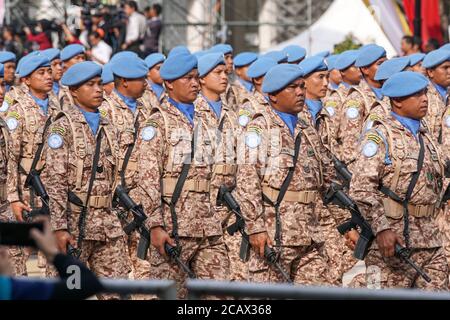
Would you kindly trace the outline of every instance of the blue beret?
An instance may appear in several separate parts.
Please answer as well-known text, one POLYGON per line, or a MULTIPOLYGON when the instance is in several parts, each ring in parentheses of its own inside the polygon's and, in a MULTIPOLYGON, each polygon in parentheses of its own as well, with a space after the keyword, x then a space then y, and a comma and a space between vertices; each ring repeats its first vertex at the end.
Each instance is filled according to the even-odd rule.
POLYGON ((408 57, 410 60, 410 64, 409 64, 411 67, 414 66, 423 60, 426 55, 427 54, 421 53, 416 53, 408 56, 408 57))
POLYGON ((49 61, 53 61, 55 59, 59 59, 60 57, 60 50, 55 48, 52 48, 48 49, 40 51, 40 54, 48 58, 49 61))
POLYGON ((14 53, 7 51, 2 51, 4 52, 0 52, 0 63, 4 64, 4 63, 12 61, 16 62, 16 55, 14 53))
POLYGON ((107 84, 113 82, 114 80, 114 75, 112 71, 112 68, 111 63, 106 63, 108 64, 103 65, 101 77, 102 78, 102 82, 103 84, 107 84))
POLYGON ((355 63, 356 68, 357 67, 365 67, 370 65, 377 61, 379 59, 386 56, 386 50, 382 47, 375 44, 369 44, 359 49, 359 53, 355 63))
POLYGON ((274 60, 278 63, 288 62, 287 61, 288 57, 286 53, 282 51, 272 51, 263 55, 264 57, 273 59, 274 60))
POLYGON ((378 81, 382 80, 386 80, 389 78, 393 75, 402 71, 409 66, 410 61, 409 57, 399 57, 397 58, 393 58, 384 62, 379 66, 374 78, 374 80, 378 81))
POLYGON ((98 64, 91 61, 86 61, 74 65, 69 68, 64 74, 61 80, 61 83, 66 86, 76 86, 86 82, 93 78, 97 76, 102 76, 102 67, 98 64))
POLYGON ((197 59, 194 55, 190 54, 177 54, 168 57, 165 61, 161 67, 160 72, 161 78, 164 80, 174 80, 178 79, 182 77, 197 67, 197 59))
POLYGON ((166 58, 165 55, 164 55, 160 53, 154 53, 149 55, 145 58, 145 62, 149 70, 150 69, 151 69, 156 65, 165 61, 166 58))
POLYGON ((60 57, 62 61, 66 61, 76 56, 85 52, 85 48, 82 45, 78 44, 72 44, 63 48, 60 53, 60 57))
POLYGON ((450 43, 448 43, 444 45, 439 49, 450 50, 450 43))
POLYGON ((186 46, 179 45, 181 46, 177 46, 171 49, 168 55, 168 57, 169 57, 180 54, 192 54, 186 46))
POLYGON ((134 79, 146 77, 148 72, 148 68, 144 61, 137 57, 133 58, 121 57, 110 63, 111 63, 111 69, 114 75, 123 78, 130 79, 134 79))
POLYGON ((259 56, 255 53, 251 52, 244 52, 240 53, 234 57, 234 63, 235 67, 243 67, 248 65, 255 61, 258 57, 259 56))
POLYGON ((303 71, 298 65, 292 64, 279 64, 270 69, 266 74, 263 81, 262 88, 263 93, 272 93, 280 90, 284 88, 297 79, 304 75, 303 71))
POLYGON ((44 67, 49 67, 50 65, 50 61, 45 57, 41 55, 28 55, 22 59, 20 67, 19 74, 20 78, 25 77, 29 75, 39 68, 44 67))
POLYGON ((325 58, 329 56, 331 54, 330 51, 326 50, 315 54, 314 56, 317 56, 325 58))
POLYGON ((3 77, 4 75, 4 65, 2 64, 0 64, 0 77, 3 77))
POLYGON ((335 69, 335 64, 338 58, 339 58, 339 54, 333 54, 335 55, 331 55, 326 58, 326 62, 328 66, 328 70, 330 71, 334 69, 335 69))
POLYGON ((202 51, 198 51, 192 54, 197 58, 197 60, 203 56, 204 56, 210 53, 214 53, 209 50, 200 50, 202 51))
POLYGON ((306 55, 306 51, 303 47, 296 45, 289 45, 282 50, 287 57, 288 57, 287 62, 290 63, 304 59, 306 55))
POLYGON ((277 65, 276 61, 270 58, 264 57, 260 57, 250 65, 247 71, 247 76, 251 78, 257 78, 263 76, 273 67, 277 65))
POLYGON ((109 62, 111 62, 111 63, 120 58, 124 58, 122 57, 129 58, 136 58, 140 57, 134 52, 130 51, 122 51, 113 55, 109 62))
POLYGON ((304 74, 307 75, 314 72, 320 71, 324 71, 328 70, 328 66, 326 65, 325 60, 323 57, 318 56, 314 56, 306 59, 299 63, 299 67, 303 70, 304 74))
POLYGON ((446 61, 450 60, 450 51, 446 50, 439 49, 430 52, 425 56, 423 60, 422 65, 424 68, 429 69, 433 68, 445 62, 446 61))
POLYGON ((205 76, 217 66, 221 64, 225 64, 224 57, 223 53, 219 52, 215 52, 213 53, 209 53, 203 56, 198 59, 198 67, 199 77, 201 77, 205 76))
POLYGON ((211 52, 219 52, 225 55, 233 52, 233 49, 231 45, 227 44, 217 44, 215 45, 208 50, 211 52))
POLYGON ((403 71, 405 72, 400 72, 393 75, 383 84, 382 91, 382 95, 392 98, 397 98, 410 96, 426 88, 429 82, 427 78, 421 74, 416 72, 408 71, 403 71))
POLYGON ((355 62, 358 56, 359 51, 357 50, 349 50, 340 54, 336 61, 334 65, 334 68, 338 70, 344 70, 356 63, 355 62))
POLYGON ((16 74, 20 74, 20 69, 21 65, 24 60, 26 61, 31 56, 41 55, 40 51, 33 51, 31 52, 25 56, 24 56, 18 61, 15 72, 16 74))

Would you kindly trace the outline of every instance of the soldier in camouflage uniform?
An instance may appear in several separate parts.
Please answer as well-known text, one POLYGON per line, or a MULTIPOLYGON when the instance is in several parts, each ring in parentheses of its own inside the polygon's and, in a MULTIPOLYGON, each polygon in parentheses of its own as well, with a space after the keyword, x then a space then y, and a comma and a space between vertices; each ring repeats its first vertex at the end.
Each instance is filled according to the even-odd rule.
POLYGON ((259 282, 281 282, 285 281, 278 270, 268 264, 263 257, 265 246, 275 245, 279 262, 293 282, 305 285, 327 284, 327 262, 323 250, 323 236, 319 223, 319 213, 316 206, 321 191, 325 190, 335 174, 325 149, 316 131, 304 120, 298 117, 304 106, 305 89, 302 69, 296 65, 282 64, 274 67, 266 74, 262 90, 269 95, 271 108, 261 114, 256 114, 247 127, 245 135, 245 162, 238 166, 236 194, 237 193, 242 212, 246 219, 246 230, 250 237, 250 244, 256 252, 251 252, 249 263, 249 280, 259 282), (281 191, 286 193, 279 199, 281 191))
POLYGON ((371 288, 419 288, 433 290, 447 290, 448 282, 448 268, 442 245, 440 234, 435 221, 436 207, 439 201, 442 188, 444 170, 443 155, 431 135, 425 123, 420 120, 424 118, 428 107, 426 91, 428 81, 424 76, 414 72, 407 71, 395 74, 383 84, 382 93, 391 99, 392 112, 390 116, 375 121, 372 129, 366 133, 361 145, 361 152, 354 165, 355 174, 350 187, 350 196, 356 201, 363 215, 371 226, 376 237, 365 259, 367 269, 366 276, 367 286, 371 288), (395 245, 403 245, 408 249, 410 258, 430 276, 432 282, 428 283, 407 264, 395 255, 395 245))
MULTIPOLYGON (((66 252, 69 244, 76 249, 72 254, 79 255, 79 259, 86 263, 97 276, 111 278, 127 278, 129 268, 127 264, 124 234, 118 217, 112 212, 111 202, 118 162, 117 132, 107 118, 103 117, 97 109, 103 101, 103 90, 101 80, 101 67, 92 62, 82 62, 68 69, 62 79, 62 84, 68 86, 75 104, 59 114, 49 129, 44 150, 45 167, 42 174, 42 178, 50 198, 51 225, 56 237, 58 246, 62 252, 66 252)), ((97 297, 103 299, 113 299, 119 296, 102 294, 97 297)))
MULTIPOLYGON (((63 74, 72 66, 76 64, 81 62, 86 61, 85 49, 82 45, 78 44, 72 44, 67 46, 62 49, 60 54, 60 58, 62 62, 63 70, 63 74)), ((74 102, 70 94, 70 90, 66 86, 62 85, 59 92, 58 99, 63 110, 67 106, 71 106, 74 102)))
POLYGON ((150 258, 151 266, 151 278, 176 280, 179 291, 177 296, 186 297, 186 290, 184 284, 187 274, 173 261, 169 258, 165 249, 165 245, 175 246, 181 260, 201 279, 219 279, 224 280, 228 279, 229 265, 226 250, 223 240, 220 219, 216 214, 210 200, 210 184, 212 173, 212 160, 210 156, 211 138, 206 130, 200 125, 201 119, 194 115, 194 102, 199 91, 197 65, 197 59, 192 55, 184 53, 167 57, 160 70, 169 98, 164 100, 161 106, 154 108, 151 116, 138 136, 140 185, 139 189, 140 195, 139 200, 148 216, 148 226, 151 231, 151 240, 152 246, 150 258))
POLYGON ((230 84, 231 88, 226 92, 227 102, 230 106, 234 106, 238 109, 242 105, 245 98, 254 93, 254 87, 251 78, 247 75, 247 71, 249 67, 257 58, 257 54, 249 52, 244 52, 237 55, 234 59, 235 72, 235 76, 234 80, 230 84), (230 89, 233 93, 234 97, 234 101, 230 98, 231 94, 230 89))
POLYGON ((158 53, 154 53, 146 57, 145 62, 148 68, 147 81, 147 86, 143 96, 142 100, 148 111, 150 112, 153 107, 159 105, 165 96, 165 90, 163 85, 163 81, 160 75, 160 69, 162 64, 165 60, 165 55, 158 53))
POLYGON ((59 102, 61 97, 60 94, 60 81, 62 77, 63 73, 63 70, 62 61, 60 57, 60 50, 59 50, 55 48, 51 48, 46 50, 41 51, 41 54, 46 57, 47 57, 51 64, 53 79, 53 84, 52 93, 57 97, 59 102))
MULTIPOLYGON (((4 75, 5 87, 6 93, 8 93, 14 85, 16 69, 16 58, 15 54, 11 52, 6 51, 0 53, 0 63, 4 65, 4 72, 3 70, 4 75)), ((4 118, 8 110, 14 103, 15 97, 14 92, 10 92, 12 93, 6 95, 4 99, 0 108, 0 117, 4 118)))

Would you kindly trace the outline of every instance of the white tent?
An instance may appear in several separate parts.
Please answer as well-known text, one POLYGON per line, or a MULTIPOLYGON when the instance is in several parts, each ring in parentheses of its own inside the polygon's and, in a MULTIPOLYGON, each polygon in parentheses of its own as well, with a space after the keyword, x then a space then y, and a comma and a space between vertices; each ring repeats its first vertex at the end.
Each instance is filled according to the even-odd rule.
POLYGON ((332 51, 335 44, 343 41, 348 34, 352 33, 353 37, 363 44, 374 43, 382 46, 386 49, 388 57, 397 56, 397 52, 367 7, 362 0, 335 0, 324 14, 310 28, 299 35, 270 49, 273 50, 280 50, 286 46, 292 44, 297 44, 307 49, 311 55, 326 50, 332 51))

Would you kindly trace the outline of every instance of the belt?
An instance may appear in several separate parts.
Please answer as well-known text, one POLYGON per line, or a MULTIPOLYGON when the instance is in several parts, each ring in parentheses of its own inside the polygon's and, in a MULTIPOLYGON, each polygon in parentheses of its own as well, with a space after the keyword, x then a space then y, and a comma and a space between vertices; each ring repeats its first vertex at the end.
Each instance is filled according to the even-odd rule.
MULTIPOLYGON (((210 188, 210 180, 199 180, 189 179, 184 182, 183 191, 190 191, 200 193, 205 193, 209 192, 210 188)), ((177 178, 163 178, 162 189, 162 196, 167 197, 172 197, 176 184, 178 180, 177 178)))
MULTIPOLYGON (((390 198, 383 199, 383 204, 385 211, 386 216, 394 219, 398 219, 402 218, 404 213, 403 210, 403 205, 397 202, 390 198)), ((413 216, 417 218, 428 217, 433 216, 435 209, 435 205, 416 205, 408 204, 408 209, 409 215, 413 216)))
POLYGON ((225 164, 214 165, 213 173, 219 174, 222 175, 235 175, 237 171, 237 165, 225 164))
MULTIPOLYGON (((106 208, 111 208, 112 206, 112 198, 111 194, 106 196, 90 196, 89 200, 89 204, 88 207, 91 208, 97 209, 106 208)), ((78 197, 85 203, 87 194, 77 194, 78 197)), ((79 207, 74 204, 70 203, 70 205, 79 208, 79 207)))
MULTIPOLYGON (((304 204, 308 204, 313 203, 317 200, 318 195, 318 191, 291 191, 287 190, 285 194, 283 201, 294 202, 299 202, 304 204)), ((268 186, 263 186, 262 190, 264 195, 274 203, 276 202, 279 192, 279 190, 273 188, 268 186)))

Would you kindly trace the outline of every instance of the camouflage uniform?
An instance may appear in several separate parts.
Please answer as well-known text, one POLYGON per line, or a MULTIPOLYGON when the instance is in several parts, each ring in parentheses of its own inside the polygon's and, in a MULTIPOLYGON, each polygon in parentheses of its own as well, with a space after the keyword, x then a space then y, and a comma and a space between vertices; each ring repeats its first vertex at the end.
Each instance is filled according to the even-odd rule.
POLYGON ((431 82, 428 86, 427 96, 428 100, 428 109, 427 114, 424 119, 429 127, 430 133, 437 142, 440 138, 440 131, 443 118, 446 108, 445 102, 440 94, 431 82))
MULTIPOLYGON (((326 257, 323 252, 323 236, 319 223, 320 215, 315 204, 320 197, 319 193, 325 190, 335 172, 317 133, 305 120, 299 119, 293 137, 285 124, 271 108, 264 113, 256 115, 247 127, 246 140, 257 138, 258 144, 252 145, 247 142, 244 151, 246 156, 245 163, 238 167, 236 191, 242 212, 246 219, 246 231, 250 235, 266 231, 271 239, 275 239, 276 220, 274 206, 263 200, 263 196, 274 204, 289 168, 293 166, 294 146, 295 137, 301 133, 301 145, 293 177, 279 209, 281 221, 281 252, 280 263, 295 283, 310 285, 324 284, 328 281, 326 257)), ((284 280, 278 272, 270 266, 252 250, 249 263, 249 280, 259 282, 283 282, 284 280)))
POLYGON ((218 192, 220 187, 224 185, 230 190, 234 189, 236 185, 237 157, 236 151, 237 147, 238 131, 237 117, 234 111, 223 101, 221 115, 219 119, 201 94, 200 94, 195 103, 196 111, 196 117, 203 123, 207 125, 213 139, 213 152, 214 162, 210 188, 210 200, 216 215, 219 217, 224 231, 224 239, 230 262, 230 280, 234 280, 243 281, 247 279, 247 267, 246 263, 242 262, 239 256, 239 250, 241 238, 240 232, 231 236, 226 232, 226 228, 235 222, 235 215, 224 206, 217 204, 218 192), (222 128, 221 133, 217 131, 222 122, 222 128))
POLYGON ((74 101, 70 93, 70 91, 68 87, 63 85, 60 85, 60 90, 58 94, 58 100, 60 104, 62 110, 66 110, 73 105, 74 105, 74 101))
MULTIPOLYGON (((195 117, 194 124, 198 134, 194 159, 192 163, 180 197, 175 206, 175 210, 177 214, 179 242, 182 248, 181 253, 181 259, 189 265, 199 279, 227 279, 229 267, 226 250, 223 240, 220 220, 215 213, 211 204, 209 191, 212 172, 211 145, 215 136, 211 136, 207 131, 208 126, 200 118, 195 117)), ((161 226, 171 235, 173 228, 173 224, 169 206, 170 200, 178 180, 185 157, 191 154, 191 142, 194 129, 185 116, 167 100, 163 100, 162 106, 154 108, 152 114, 139 135, 137 144, 140 156, 139 163, 139 184, 138 189, 144 210, 149 215, 148 222, 148 228, 161 226)), ((184 285, 186 275, 175 263, 160 255, 156 250, 152 249, 150 257, 152 278, 176 280, 180 297, 186 297, 186 292, 184 285)))
POLYGON ((255 91, 254 95, 249 95, 244 98, 241 105, 239 105, 238 115, 238 123, 241 130, 245 132, 245 128, 248 124, 255 114, 260 113, 270 107, 270 105, 268 101, 260 91, 255 91))
MULTIPOLYGON (((142 103, 138 100, 136 112, 132 112, 114 90, 105 100, 100 109, 100 110, 108 119, 111 124, 117 129, 119 136, 118 142, 119 148, 119 163, 118 170, 121 172, 124 160, 128 147, 135 142, 134 137, 136 124, 137 130, 139 130, 139 126, 147 120, 150 111, 146 109, 142 103)), ((148 278, 148 274, 150 267, 149 261, 138 259, 136 255, 140 235, 134 231, 128 238, 128 248, 130 257, 133 267, 133 275, 135 279, 143 279, 148 278)), ((125 181, 124 187, 128 190, 131 198, 136 200, 136 195, 134 190, 139 182, 137 179, 138 157, 136 148, 133 148, 124 177, 125 181)), ((126 223, 131 222, 133 214, 129 214, 126 223)), ((115 183, 122 184, 120 175, 115 183)))
MULTIPOLYGON (((51 224, 53 231, 66 230, 77 239, 79 235, 79 219, 82 208, 68 201, 68 191, 72 192, 84 202, 86 201, 88 185, 91 175, 93 159, 96 143, 96 138, 93 134, 82 113, 76 106, 72 106, 65 112, 60 113, 55 121, 50 127, 43 155, 45 166, 41 176, 50 198, 51 224), (52 136, 59 136, 62 140, 61 145, 49 147, 52 136)), ((99 130, 103 130, 103 135, 97 172, 88 204, 88 210, 85 221, 84 238, 81 244, 81 253, 80 260, 86 263, 97 276, 111 278, 126 278, 130 271, 126 259, 126 249, 123 232, 119 219, 111 210, 111 200, 118 161, 118 155, 117 134, 113 127, 105 117, 101 116, 99 130)), ((116 295, 102 295, 98 298, 117 298, 116 295)))
POLYGON ((139 99, 145 107, 145 108, 149 113, 153 108, 155 106, 159 106, 164 98, 165 98, 166 94, 165 92, 162 93, 160 98, 158 99, 157 95, 156 94, 152 89, 150 85, 147 85, 145 90, 143 96, 139 99))
POLYGON ((18 100, 18 98, 25 94, 22 89, 24 85, 19 85, 17 86, 12 86, 9 91, 5 94, 4 101, 0 109, 0 118, 1 116, 4 120, 11 106, 15 104, 18 100))
MULTIPOLYGON (((362 152, 356 161, 354 168, 357 173, 352 180, 350 191, 350 195, 358 204, 362 213, 371 225, 375 235, 384 230, 390 229, 403 238, 404 225, 403 208, 401 204, 382 194, 379 190, 380 186, 388 188, 402 199, 404 198, 413 173, 417 171, 420 146, 416 138, 391 115, 384 119, 375 121, 372 129, 367 132, 362 144, 362 152)), ((429 134, 424 122, 423 122, 419 134, 424 139, 425 153, 423 168, 409 202, 409 235, 412 252, 411 258, 432 278, 432 283, 425 283, 423 279, 417 276, 415 271, 396 257, 388 258, 383 258, 378 250, 375 240, 365 260, 367 268, 366 279, 368 286, 385 288, 390 287, 414 287, 428 289, 447 289, 448 281, 447 275, 448 269, 439 232, 435 222, 436 207, 442 186, 443 164, 440 151, 429 134)))
POLYGON ((234 104, 236 108, 239 108, 244 102, 245 98, 249 97, 255 93, 255 89, 251 92, 249 92, 239 80, 236 76, 234 81, 230 83, 229 88, 226 92, 226 97, 230 97, 231 93, 230 90, 232 91, 234 96, 234 100, 227 100, 229 105, 233 106, 234 104))

